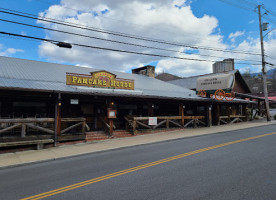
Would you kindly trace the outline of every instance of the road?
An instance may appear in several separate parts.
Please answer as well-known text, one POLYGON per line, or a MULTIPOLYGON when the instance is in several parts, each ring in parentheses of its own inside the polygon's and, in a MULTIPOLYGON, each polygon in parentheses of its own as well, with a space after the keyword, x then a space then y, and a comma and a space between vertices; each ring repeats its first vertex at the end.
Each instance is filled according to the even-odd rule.
POLYGON ((91 199, 113 200, 148 199, 164 200, 173 199, 190 199, 231 200, 235 199, 252 200, 276 200, 276 125, 266 126, 208 135, 132 147, 57 160, 9 168, 0 169, 0 200, 29 199, 52 199, 56 200, 91 199))

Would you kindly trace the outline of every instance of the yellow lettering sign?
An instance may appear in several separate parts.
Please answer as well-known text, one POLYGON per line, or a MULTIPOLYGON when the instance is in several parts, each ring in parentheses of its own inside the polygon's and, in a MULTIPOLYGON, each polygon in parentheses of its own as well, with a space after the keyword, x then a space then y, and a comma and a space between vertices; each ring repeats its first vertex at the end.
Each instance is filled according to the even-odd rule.
POLYGON ((91 73, 91 75, 80 74, 70 73, 66 73, 66 84, 69 85, 83 86, 90 87, 112 88, 117 89, 121 89, 134 90, 134 82, 133 80, 121 79, 115 77, 117 76, 113 74, 105 71, 100 71, 102 72, 97 72, 91 73))

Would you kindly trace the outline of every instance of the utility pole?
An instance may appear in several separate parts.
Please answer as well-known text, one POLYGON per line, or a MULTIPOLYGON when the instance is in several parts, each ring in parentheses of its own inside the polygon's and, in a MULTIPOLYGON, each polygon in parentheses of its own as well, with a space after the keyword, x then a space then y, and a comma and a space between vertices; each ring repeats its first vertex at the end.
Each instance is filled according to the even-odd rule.
POLYGON ((267 86, 267 76, 265 58, 264 53, 263 36, 262 24, 261 15, 261 5, 258 5, 259 24, 260 34, 261 49, 262 61, 262 67, 263 83, 265 99, 265 104, 267 117, 267 121, 271 121, 271 119, 269 109, 268 93, 267 86))

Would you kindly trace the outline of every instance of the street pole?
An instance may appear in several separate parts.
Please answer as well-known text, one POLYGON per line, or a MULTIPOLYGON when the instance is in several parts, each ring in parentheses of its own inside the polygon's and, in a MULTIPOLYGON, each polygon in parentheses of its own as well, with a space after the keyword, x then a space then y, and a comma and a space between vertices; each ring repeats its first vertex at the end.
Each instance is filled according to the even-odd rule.
POLYGON ((263 83, 265 99, 265 104, 267 117, 267 121, 271 121, 271 119, 269 109, 268 93, 267 86, 267 75, 266 71, 264 51, 263 38, 262 24, 261 17, 261 5, 258 5, 259 24, 260 34, 261 49, 262 61, 262 67, 263 83))

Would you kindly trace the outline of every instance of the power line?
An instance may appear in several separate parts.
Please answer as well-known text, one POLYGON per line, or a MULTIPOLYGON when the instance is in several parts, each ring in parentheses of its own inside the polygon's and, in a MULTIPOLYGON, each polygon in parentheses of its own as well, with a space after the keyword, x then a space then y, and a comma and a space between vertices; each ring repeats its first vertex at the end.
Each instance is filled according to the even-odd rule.
POLYGON ((233 2, 233 1, 222 0, 218 0, 220 1, 227 4, 240 8, 248 11, 254 12, 254 9, 247 7, 241 5, 233 2))
MULTIPOLYGON (((13 15, 21 17, 29 18, 42 21, 53 23, 57 24, 71 27, 76 28, 93 31, 103 33, 109 34, 117 36, 130 38, 138 40, 143 40, 145 41, 158 43, 176 46, 182 47, 186 47, 194 49, 200 49, 213 51, 228 52, 233 53, 237 53, 253 55, 260 55, 259 53, 255 53, 246 51, 238 51, 230 50, 216 49, 211 47, 207 47, 195 46, 185 44, 181 44, 167 41, 154 39, 138 36, 121 33, 115 32, 111 32, 101 29, 97 29, 93 27, 92 28, 90 27, 85 26, 73 25, 71 23, 63 22, 58 22, 61 20, 56 20, 56 21, 45 19, 40 17, 36 17, 28 16, 24 14, 13 13, 11 12, 0 10, 0 12, 7 14, 13 15)), ((0 8, 0 9, 9 10, 11 9, 0 8)), ((17 12, 19 11, 14 11, 17 12)))
MULTIPOLYGON (((44 27, 35 25, 28 24, 15 21, 13 21, 2 19, 0 17, 0 21, 11 23, 19 25, 28 26, 30 27, 42 29, 52 31, 63 33, 71 35, 79 36, 94 39, 99 40, 116 43, 133 46, 146 48, 159 50, 171 52, 180 53, 185 53, 180 51, 175 50, 167 49, 162 48, 154 47, 143 45, 132 43, 123 42, 109 39, 102 38, 86 35, 76 33, 60 30, 49 28, 44 27)), ((190 53, 190 54, 186 52, 185 54, 193 55, 197 55, 205 57, 221 58, 222 60, 224 57, 215 56, 211 55, 202 54, 194 53, 190 53)), ((237 60, 247 61, 260 62, 256 60, 247 60, 239 58, 234 58, 237 60)))
POLYGON ((259 4, 255 3, 254 3, 248 0, 235 0, 238 1, 244 4, 249 4, 253 6, 254 7, 255 7, 259 4))
MULTIPOLYGON (((96 46, 86 45, 75 43, 71 43, 72 45, 82 47, 91 48, 95 49, 111 51, 125 53, 140 55, 156 57, 168 58, 184 60, 197 61, 211 62, 215 62, 217 61, 203 59, 189 58, 183 57, 171 56, 155 54, 139 52, 123 50, 119 49, 108 48, 96 46)), ((19 37, 27 38, 36 40, 49 42, 55 44, 59 43, 60 41, 53 40, 40 38, 31 36, 21 35, 12 33, 4 32, 0 32, 0 34, 9 35, 19 37)), ((239 64, 254 65, 258 65, 260 64, 254 63, 236 63, 239 64)))

